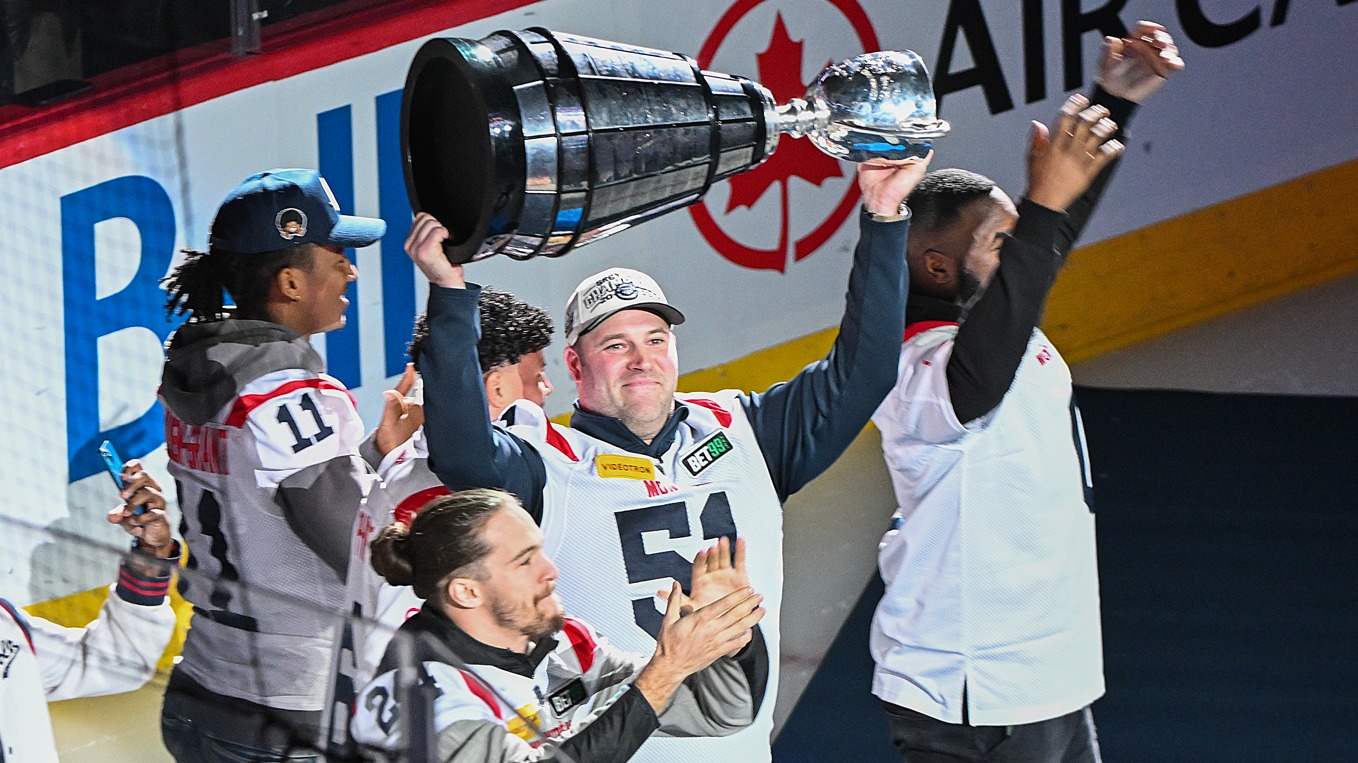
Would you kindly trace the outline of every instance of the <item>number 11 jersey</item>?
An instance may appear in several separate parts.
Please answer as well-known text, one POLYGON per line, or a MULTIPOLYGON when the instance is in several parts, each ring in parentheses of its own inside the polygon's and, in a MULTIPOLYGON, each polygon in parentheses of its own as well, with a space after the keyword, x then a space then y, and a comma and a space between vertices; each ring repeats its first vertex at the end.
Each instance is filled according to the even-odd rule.
POLYGON ((281 325, 256 321, 226 320, 184 325, 170 341, 160 394, 165 408, 169 471, 175 479, 183 518, 179 529, 191 552, 182 592, 194 606, 193 622, 179 668, 209 691, 284 710, 315 711, 322 708, 337 617, 343 605, 350 532, 359 507, 377 480, 357 453, 364 429, 345 385, 323 372, 324 363, 306 339, 281 325))

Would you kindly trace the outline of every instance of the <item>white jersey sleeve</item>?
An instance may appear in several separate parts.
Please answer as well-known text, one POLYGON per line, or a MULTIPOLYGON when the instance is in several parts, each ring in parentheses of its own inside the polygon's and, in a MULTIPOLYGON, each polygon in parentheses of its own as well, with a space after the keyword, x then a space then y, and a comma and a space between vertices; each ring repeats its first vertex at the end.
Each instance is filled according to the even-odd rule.
POLYGON ((988 418, 966 423, 958 421, 951 399, 946 372, 958 326, 950 324, 936 327, 912 337, 903 344, 899 361, 897 383, 872 418, 886 439, 894 435, 933 444, 942 444, 960 439, 972 428, 982 428, 988 418))
POLYGON ((175 615, 167 601, 152 607, 125 602, 111 588, 96 620, 81 628, 66 628, 36 617, 28 618, 45 694, 49 701, 133 691, 144 685, 154 673, 156 664, 174 631, 175 615))

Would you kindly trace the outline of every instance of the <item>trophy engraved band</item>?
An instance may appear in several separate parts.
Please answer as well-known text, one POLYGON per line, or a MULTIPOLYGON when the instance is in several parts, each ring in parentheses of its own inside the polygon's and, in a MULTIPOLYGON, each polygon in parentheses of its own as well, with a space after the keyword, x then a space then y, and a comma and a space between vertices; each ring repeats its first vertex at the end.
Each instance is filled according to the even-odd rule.
POLYGON ((911 51, 866 54, 826 69, 803 98, 779 108, 767 89, 744 77, 702 70, 686 55, 535 29, 497 32, 483 39, 437 38, 422 45, 410 66, 403 96, 401 134, 407 190, 414 209, 434 214, 452 234, 443 248, 456 264, 501 253, 517 259, 558 255, 701 199, 714 182, 758 166, 775 150, 781 132, 809 136, 826 154, 853 161, 922 157, 949 126, 935 117, 935 103, 923 62, 911 51))

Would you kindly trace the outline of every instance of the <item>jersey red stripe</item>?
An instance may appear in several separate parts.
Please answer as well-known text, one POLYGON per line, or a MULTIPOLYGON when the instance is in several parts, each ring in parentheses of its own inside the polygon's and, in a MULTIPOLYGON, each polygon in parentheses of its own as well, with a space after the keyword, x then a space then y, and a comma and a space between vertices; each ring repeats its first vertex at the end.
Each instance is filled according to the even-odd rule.
POLYGON ((225 422, 227 426, 242 427, 251 411, 274 398, 289 394, 299 389, 312 389, 342 391, 356 407, 356 402, 352 394, 343 386, 323 379, 315 378, 287 382, 266 393, 241 396, 235 402, 225 422))
POLYGON ((547 443, 562 453, 572 461, 579 461, 578 457, 563 434, 558 429, 555 425, 549 422, 546 440, 547 443))
POLYGON ((713 400, 700 398, 685 398, 684 402, 701 406, 710 410, 714 413, 720 425, 724 427, 730 427, 733 419, 731 413, 713 400))
POLYGON ((499 705, 491 691, 485 686, 474 676, 466 671, 458 671, 462 676, 469 690, 489 707, 497 719, 504 720, 503 714, 499 708, 499 705))
POLYGON ((409 525, 419 510, 436 498, 450 494, 450 490, 446 486, 440 485, 419 491, 407 497, 394 509, 393 514, 395 521, 409 525))
POLYGON ((566 634, 579 661, 582 673, 588 672, 593 665, 596 643, 585 626, 576 620, 568 618, 563 621, 562 632, 566 634))
POLYGON ((902 341, 905 342, 925 331, 944 326, 956 326, 958 322, 950 321, 920 321, 907 325, 902 341))

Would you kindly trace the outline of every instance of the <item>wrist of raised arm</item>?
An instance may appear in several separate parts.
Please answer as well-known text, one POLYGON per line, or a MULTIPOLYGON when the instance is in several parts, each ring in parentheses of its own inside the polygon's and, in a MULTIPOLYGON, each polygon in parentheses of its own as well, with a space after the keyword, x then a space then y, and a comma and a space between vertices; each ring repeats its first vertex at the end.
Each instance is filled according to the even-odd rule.
POLYGON ((1067 217, 1066 212, 1051 209, 1025 196, 1020 201, 1018 208, 1019 217, 1011 236, 1026 245, 1035 246, 1045 249, 1054 246, 1060 226, 1067 217))
POLYGON ((1118 125, 1118 130, 1113 137, 1121 139, 1125 133, 1138 107, 1137 103, 1113 94, 1100 85, 1096 85, 1090 96, 1091 105, 1101 105, 1109 110, 1109 118, 1118 125))
POLYGON ((139 539, 134 539, 131 551, 123 561, 115 588, 118 597, 130 603, 147 606, 159 605, 167 594, 172 573, 178 565, 181 553, 178 541, 172 540, 166 545, 152 547, 139 543, 139 539))

